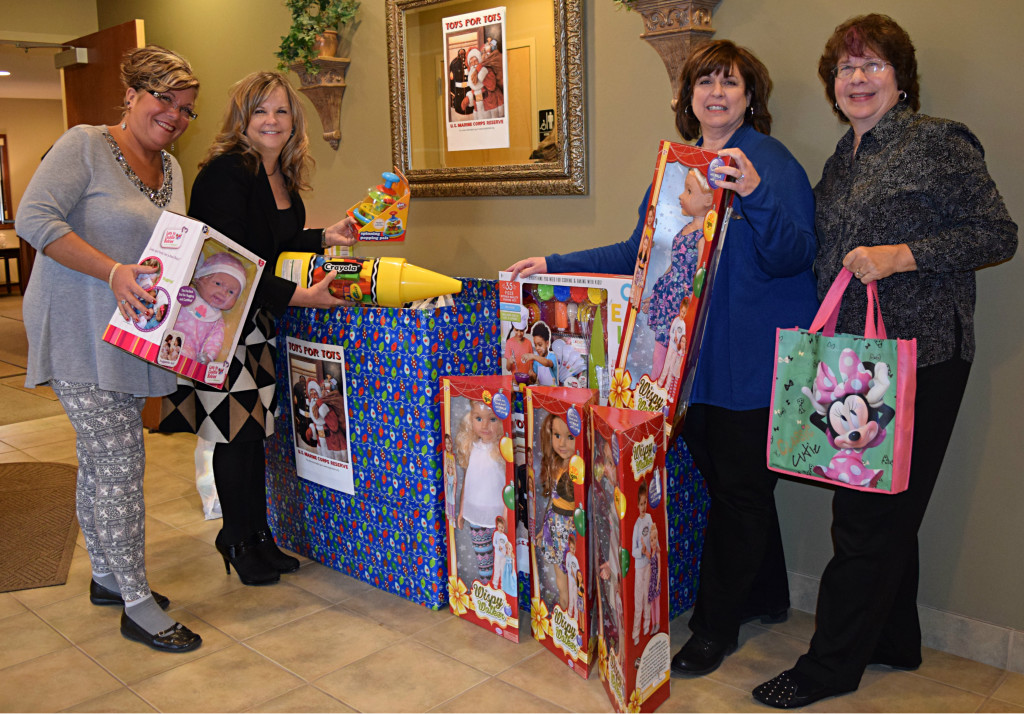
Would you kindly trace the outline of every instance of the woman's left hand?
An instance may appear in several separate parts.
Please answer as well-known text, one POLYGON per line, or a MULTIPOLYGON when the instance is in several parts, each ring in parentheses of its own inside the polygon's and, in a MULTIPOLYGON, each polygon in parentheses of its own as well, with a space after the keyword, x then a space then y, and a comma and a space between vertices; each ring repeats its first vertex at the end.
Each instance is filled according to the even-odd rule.
POLYGON ((727 148, 717 152, 721 156, 728 156, 734 159, 736 166, 723 166, 716 169, 717 173, 731 177, 729 181, 718 181, 719 185, 734 192, 742 197, 746 197, 756 189, 760 182, 760 177, 753 164, 740 148, 727 148))
POLYGON ((333 246, 338 245, 349 246, 354 245, 359 239, 358 225, 352 217, 346 216, 342 220, 326 229, 325 235, 327 246, 333 246))
POLYGON ((910 249, 906 244, 876 246, 872 247, 860 246, 849 252, 844 258, 843 266, 854 273, 855 277, 865 285, 873 281, 883 279, 897 272, 906 272, 916 270, 916 262, 910 249))

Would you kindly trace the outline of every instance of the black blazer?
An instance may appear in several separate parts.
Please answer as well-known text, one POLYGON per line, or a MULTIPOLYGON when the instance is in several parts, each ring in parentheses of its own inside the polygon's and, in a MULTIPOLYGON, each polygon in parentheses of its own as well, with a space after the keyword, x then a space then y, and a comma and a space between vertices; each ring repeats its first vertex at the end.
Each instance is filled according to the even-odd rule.
MULTIPOLYGON (((202 169, 193 183, 188 214, 192 217, 205 223, 263 258, 267 263, 256 290, 249 318, 258 307, 278 318, 284 314, 297 286, 294 282, 275 276, 276 260, 282 251, 321 252, 321 229, 300 229, 291 235, 281 235, 275 199, 265 170, 261 161, 257 175, 244 165, 242 154, 230 153, 216 157, 202 169)), ((303 226, 306 218, 304 205, 298 193, 292 192, 291 197, 297 225, 303 226)))

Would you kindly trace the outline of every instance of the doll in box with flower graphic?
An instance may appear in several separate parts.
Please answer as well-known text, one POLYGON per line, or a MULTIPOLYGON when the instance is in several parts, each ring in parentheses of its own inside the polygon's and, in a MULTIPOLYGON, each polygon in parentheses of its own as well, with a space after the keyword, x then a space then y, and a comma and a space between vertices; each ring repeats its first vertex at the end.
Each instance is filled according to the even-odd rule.
POLYGON ((203 364, 225 360, 221 354, 227 330, 225 314, 234 308, 247 283, 246 269, 241 260, 230 252, 224 251, 209 256, 196 267, 191 284, 197 294, 193 302, 181 306, 173 329, 183 335, 182 354, 203 364))
POLYGON ((463 472, 462 488, 459 497, 456 526, 460 531, 468 522, 480 580, 490 580, 494 570, 494 548, 493 541, 496 519, 505 515, 502 493, 506 483, 506 463, 500 451, 500 440, 505 431, 502 423, 486 403, 474 400, 459 424, 455 437, 457 461, 463 472))

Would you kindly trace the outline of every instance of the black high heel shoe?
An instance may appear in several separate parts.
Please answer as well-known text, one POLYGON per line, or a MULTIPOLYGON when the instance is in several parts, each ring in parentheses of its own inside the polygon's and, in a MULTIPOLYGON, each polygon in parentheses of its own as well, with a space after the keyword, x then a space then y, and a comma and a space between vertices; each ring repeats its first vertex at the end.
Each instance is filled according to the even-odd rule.
POLYGON ((232 564, 242 583, 246 585, 262 585, 276 583, 281 579, 278 571, 266 563, 261 557, 254 544, 245 541, 235 544, 228 544, 223 541, 223 531, 219 531, 214 544, 224 560, 226 571, 229 575, 232 564))
POLYGON ((281 573, 290 573, 298 570, 300 566, 299 560, 282 552, 277 546, 270 530, 266 527, 258 530, 250 540, 263 561, 281 573))

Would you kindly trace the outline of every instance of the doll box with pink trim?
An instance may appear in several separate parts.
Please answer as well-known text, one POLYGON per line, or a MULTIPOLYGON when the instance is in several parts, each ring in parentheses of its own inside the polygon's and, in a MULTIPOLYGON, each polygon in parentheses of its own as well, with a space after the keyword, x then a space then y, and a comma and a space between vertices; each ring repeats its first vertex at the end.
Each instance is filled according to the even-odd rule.
POLYGON ((665 413, 667 427, 671 427, 677 409, 688 402, 716 268, 731 213, 732 192, 718 186, 718 166, 731 165, 733 160, 693 146, 661 141, 625 319, 612 379, 610 403, 614 406, 665 413))
POLYGON ((515 540, 516 526, 515 510, 516 500, 513 458, 512 425, 512 383, 510 377, 494 376, 455 377, 445 375, 441 380, 443 475, 448 544, 448 584, 449 606, 453 613, 514 642, 519 642, 519 611, 515 540))
POLYGON ((598 594, 593 619, 597 640, 597 662, 599 674, 613 705, 618 712, 652 712, 669 697, 670 660, 666 480, 663 414, 596 406, 591 409, 593 478, 591 482, 590 523, 591 566, 596 576, 598 594))
POLYGON ((499 313, 502 337, 502 373, 514 376, 517 391, 530 384, 599 389, 600 403, 607 404, 611 368, 618 352, 629 297, 630 277, 596 274, 537 274, 511 281, 511 273, 502 271, 499 275, 499 313))
POLYGON ((164 210, 138 262, 157 268, 157 272, 137 276, 141 292, 156 293, 151 316, 136 312, 130 321, 118 311, 114 312, 103 335, 104 340, 144 360, 210 386, 224 388, 231 360, 244 327, 244 320, 266 263, 263 259, 200 221, 164 210))
POLYGON ((537 640, 582 677, 587 678, 592 667, 595 640, 592 636, 591 617, 594 590, 587 538, 587 496, 590 483, 589 407, 597 402, 597 390, 576 388, 531 386, 526 389, 526 455, 529 522, 530 526, 531 624, 533 635, 537 640))

